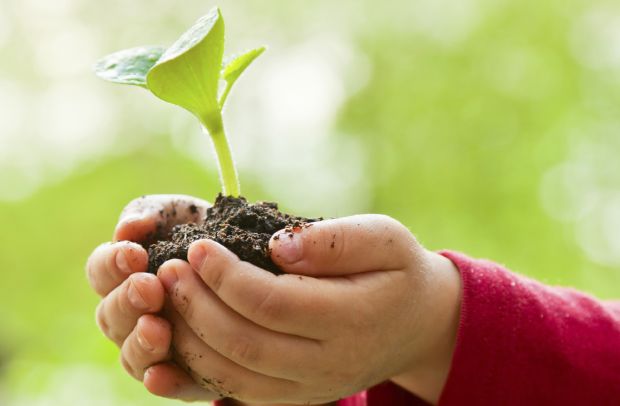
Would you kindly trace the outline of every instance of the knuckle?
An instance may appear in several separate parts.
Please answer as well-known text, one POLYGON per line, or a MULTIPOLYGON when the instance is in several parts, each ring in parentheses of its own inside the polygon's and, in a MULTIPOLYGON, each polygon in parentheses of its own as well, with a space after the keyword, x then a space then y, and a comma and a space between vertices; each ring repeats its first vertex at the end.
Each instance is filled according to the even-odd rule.
POLYGON ((391 233, 398 232, 396 233, 408 232, 405 226, 397 220, 390 216, 382 214, 372 214, 372 222, 377 225, 377 229, 384 233, 391 233))
POLYGON ((345 250, 346 238, 347 234, 344 225, 339 221, 335 221, 327 227, 321 230, 321 239, 323 242, 323 246, 326 252, 317 252, 316 255, 323 256, 322 262, 325 261, 333 263, 339 261, 342 257, 345 250))
POLYGON ((146 316, 142 316, 136 325, 134 339, 136 346, 144 356, 154 362, 158 360, 152 357, 159 357, 158 359, 167 354, 170 349, 170 331, 166 328, 163 320, 154 322, 150 329, 147 329, 145 319, 146 316), (153 327, 159 325, 154 329, 153 327))
POLYGON ((105 257, 107 251, 111 245, 110 243, 104 243, 95 249, 86 262, 85 269, 85 273, 90 285, 98 294, 103 295, 106 293, 101 285, 101 278, 104 276, 106 263, 105 264, 106 255, 105 257))
POLYGON ((132 317, 136 314, 136 310, 132 304, 129 298, 129 292, 128 292, 131 281, 127 279, 122 285, 122 289, 114 298, 115 303, 118 310, 121 315, 128 317, 132 317))
POLYGON ((96 255, 96 251, 95 250, 89 257, 86 262, 85 267, 85 273, 88 280, 92 287, 94 287, 94 281, 93 277, 94 275, 93 268, 94 256, 96 255))
POLYGON ((196 313, 196 307, 193 298, 194 295, 188 294, 184 291, 182 284, 179 284, 174 294, 176 307, 178 312, 182 314, 186 320, 192 320, 196 313))
POLYGON ((229 352, 232 359, 236 360, 242 364, 256 364, 260 357, 260 351, 256 342, 256 341, 244 336, 240 336, 230 341, 229 346, 229 352))
POLYGON ((201 240, 195 244, 200 244, 202 249, 206 250, 207 257, 197 271, 201 279, 209 286, 211 290, 218 293, 226 282, 227 275, 231 274, 236 267, 242 266, 243 262, 233 253, 215 242, 210 240, 201 240))
POLYGON ((93 263, 89 260, 86 265, 85 270, 86 276, 90 286, 97 294, 102 295, 104 294, 103 290, 100 286, 93 263))
POLYGON ((96 311, 96 322, 102 332, 107 338, 116 343, 120 343, 122 340, 122 338, 110 324, 108 317, 105 300, 101 301, 96 311))
POLYGON ((109 336, 109 333, 110 329, 108 323, 107 323, 104 311, 104 301, 101 301, 97 307, 96 309, 95 316, 96 322, 99 328, 104 334, 104 335, 109 336))
POLYGON ((139 380, 140 380, 140 378, 136 372, 136 371, 132 366, 127 360, 125 356, 121 354, 120 361, 121 364, 127 373, 133 377, 139 380))
POLYGON ((101 255, 105 255, 103 261, 103 266, 100 272, 106 273, 108 277, 115 281, 119 282, 123 280, 121 277, 121 273, 117 264, 117 255, 123 255, 122 251, 122 247, 119 247, 118 243, 114 246, 112 246, 104 253, 101 255))
POLYGON ((282 318, 284 307, 284 302, 280 294, 278 294, 276 290, 272 288, 260 298, 255 308, 254 313, 255 319, 264 323, 268 323, 274 320, 277 320, 282 318))
POLYGON ((343 224, 338 224, 334 231, 334 236, 333 241, 331 244, 331 248, 335 248, 333 251, 333 261, 337 263, 342 259, 346 251, 345 247, 346 243, 346 235, 343 224))
POLYGON ((382 238, 389 241, 396 241, 398 244, 390 245, 392 249, 398 251, 401 257, 409 257, 416 254, 420 250, 421 246, 415 237, 406 226, 397 220, 389 216, 379 214, 381 215, 374 215, 376 224, 382 238))
POLYGON ((411 241, 411 240, 415 241, 415 237, 413 235, 406 226, 399 221, 390 216, 384 215, 379 215, 381 220, 386 226, 386 231, 391 233, 395 233, 399 235, 407 240, 411 241))
POLYGON ((201 268, 200 272, 202 276, 205 280, 211 289, 216 293, 220 291, 223 284, 225 275, 224 268, 221 264, 210 264, 208 260, 207 260, 205 265, 201 268))

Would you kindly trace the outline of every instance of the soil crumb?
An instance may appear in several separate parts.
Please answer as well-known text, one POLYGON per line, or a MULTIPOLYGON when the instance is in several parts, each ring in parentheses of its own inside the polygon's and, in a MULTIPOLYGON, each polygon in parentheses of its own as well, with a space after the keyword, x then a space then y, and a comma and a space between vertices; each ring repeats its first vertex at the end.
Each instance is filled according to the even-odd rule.
POLYGON ((294 216, 279 212, 277 203, 269 202, 258 202, 250 205, 244 197, 237 198, 220 194, 216 198, 214 205, 208 209, 203 224, 192 223, 177 225, 163 238, 153 243, 148 247, 149 259, 149 272, 156 273, 158 268, 167 260, 175 258, 186 260, 188 248, 191 243, 200 239, 211 239, 223 245, 233 252, 242 260, 250 262, 275 274, 282 273, 271 260, 268 245, 269 240, 276 231, 286 228, 288 233, 295 232, 315 221, 322 220, 294 216))

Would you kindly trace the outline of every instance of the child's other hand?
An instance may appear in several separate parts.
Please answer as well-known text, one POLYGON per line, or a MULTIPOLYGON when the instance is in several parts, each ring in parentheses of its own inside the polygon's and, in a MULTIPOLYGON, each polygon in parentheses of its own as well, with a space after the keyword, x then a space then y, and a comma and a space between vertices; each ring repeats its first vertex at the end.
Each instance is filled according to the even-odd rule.
POLYGON ((167 195, 141 197, 133 201, 124 209, 114 234, 114 242, 101 245, 91 254, 86 267, 88 279, 92 287, 102 298, 96 312, 98 324, 103 333, 121 348, 121 362, 129 373, 137 379, 144 380, 145 386, 160 396, 180 396, 185 399, 212 400, 218 396, 200 387, 190 379, 178 374, 179 368, 171 363, 161 363, 170 359, 169 349, 172 329, 167 321, 152 314, 161 310, 164 302, 164 290, 157 276, 146 273, 148 258, 147 252, 139 243, 146 241, 159 229, 166 231, 176 224, 192 221, 199 222, 204 216, 209 203, 189 196, 167 195), (159 373, 151 379, 144 376, 144 369, 157 363, 159 373))
POLYGON ((158 275, 168 293, 176 311, 168 315, 174 326, 173 343, 194 379, 210 390, 246 401, 312 403, 332 401, 389 379, 431 402, 437 401, 447 376, 455 343, 459 312, 460 280, 456 269, 450 261, 421 247, 405 227, 387 216, 362 215, 319 222, 292 234, 280 233, 271 239, 272 258, 288 274, 276 276, 239 259, 221 245, 209 240, 196 241, 190 248, 187 262, 179 260, 167 261, 160 269, 158 275))

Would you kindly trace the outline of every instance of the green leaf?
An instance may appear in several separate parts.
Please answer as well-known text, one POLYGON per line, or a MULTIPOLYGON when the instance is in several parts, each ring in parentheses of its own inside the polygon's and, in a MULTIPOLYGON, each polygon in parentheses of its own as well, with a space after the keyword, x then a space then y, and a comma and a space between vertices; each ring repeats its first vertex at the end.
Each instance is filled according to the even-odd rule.
POLYGON ((224 21, 218 8, 215 8, 201 18, 170 47, 165 52, 159 60, 147 74, 147 86, 159 98, 187 109, 199 118, 211 133, 218 131, 221 126, 221 114, 218 102, 218 87, 223 54, 224 40, 224 21))
POLYGON ((93 68, 97 76, 109 81, 117 83, 141 86, 146 88, 146 77, 148 72, 156 63, 165 52, 165 48, 157 46, 143 46, 115 52, 101 59, 95 64, 93 68))
POLYGON ((236 81, 249 65, 267 49, 263 46, 262 47, 256 48, 241 54, 233 56, 225 65, 220 76, 227 82, 226 87, 220 99, 219 106, 223 106, 225 103, 231 88, 236 81))
POLYGON ((259 56, 264 52, 266 48, 262 45, 261 47, 250 50, 242 54, 232 56, 229 61, 225 65, 221 73, 222 78, 228 82, 235 82, 238 78, 251 63, 259 56))

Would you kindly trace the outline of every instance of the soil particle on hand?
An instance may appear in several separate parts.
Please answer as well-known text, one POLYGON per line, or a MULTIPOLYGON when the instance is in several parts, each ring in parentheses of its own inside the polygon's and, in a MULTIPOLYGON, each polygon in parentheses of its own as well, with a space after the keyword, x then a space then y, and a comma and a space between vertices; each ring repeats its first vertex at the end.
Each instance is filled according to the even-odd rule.
POLYGON ((279 230, 285 229, 290 238, 304 227, 308 227, 312 222, 322 220, 294 216, 279 212, 276 203, 268 202, 259 202, 251 205, 242 197, 236 198, 219 194, 212 208, 207 209, 206 217, 202 224, 189 223, 175 226, 168 235, 148 246, 149 258, 149 272, 156 273, 158 268, 167 260, 175 258, 186 260, 189 246, 192 242, 202 239, 211 239, 223 245, 236 254, 241 260, 250 262, 275 274, 282 273, 271 260, 268 245, 271 236, 279 230))

